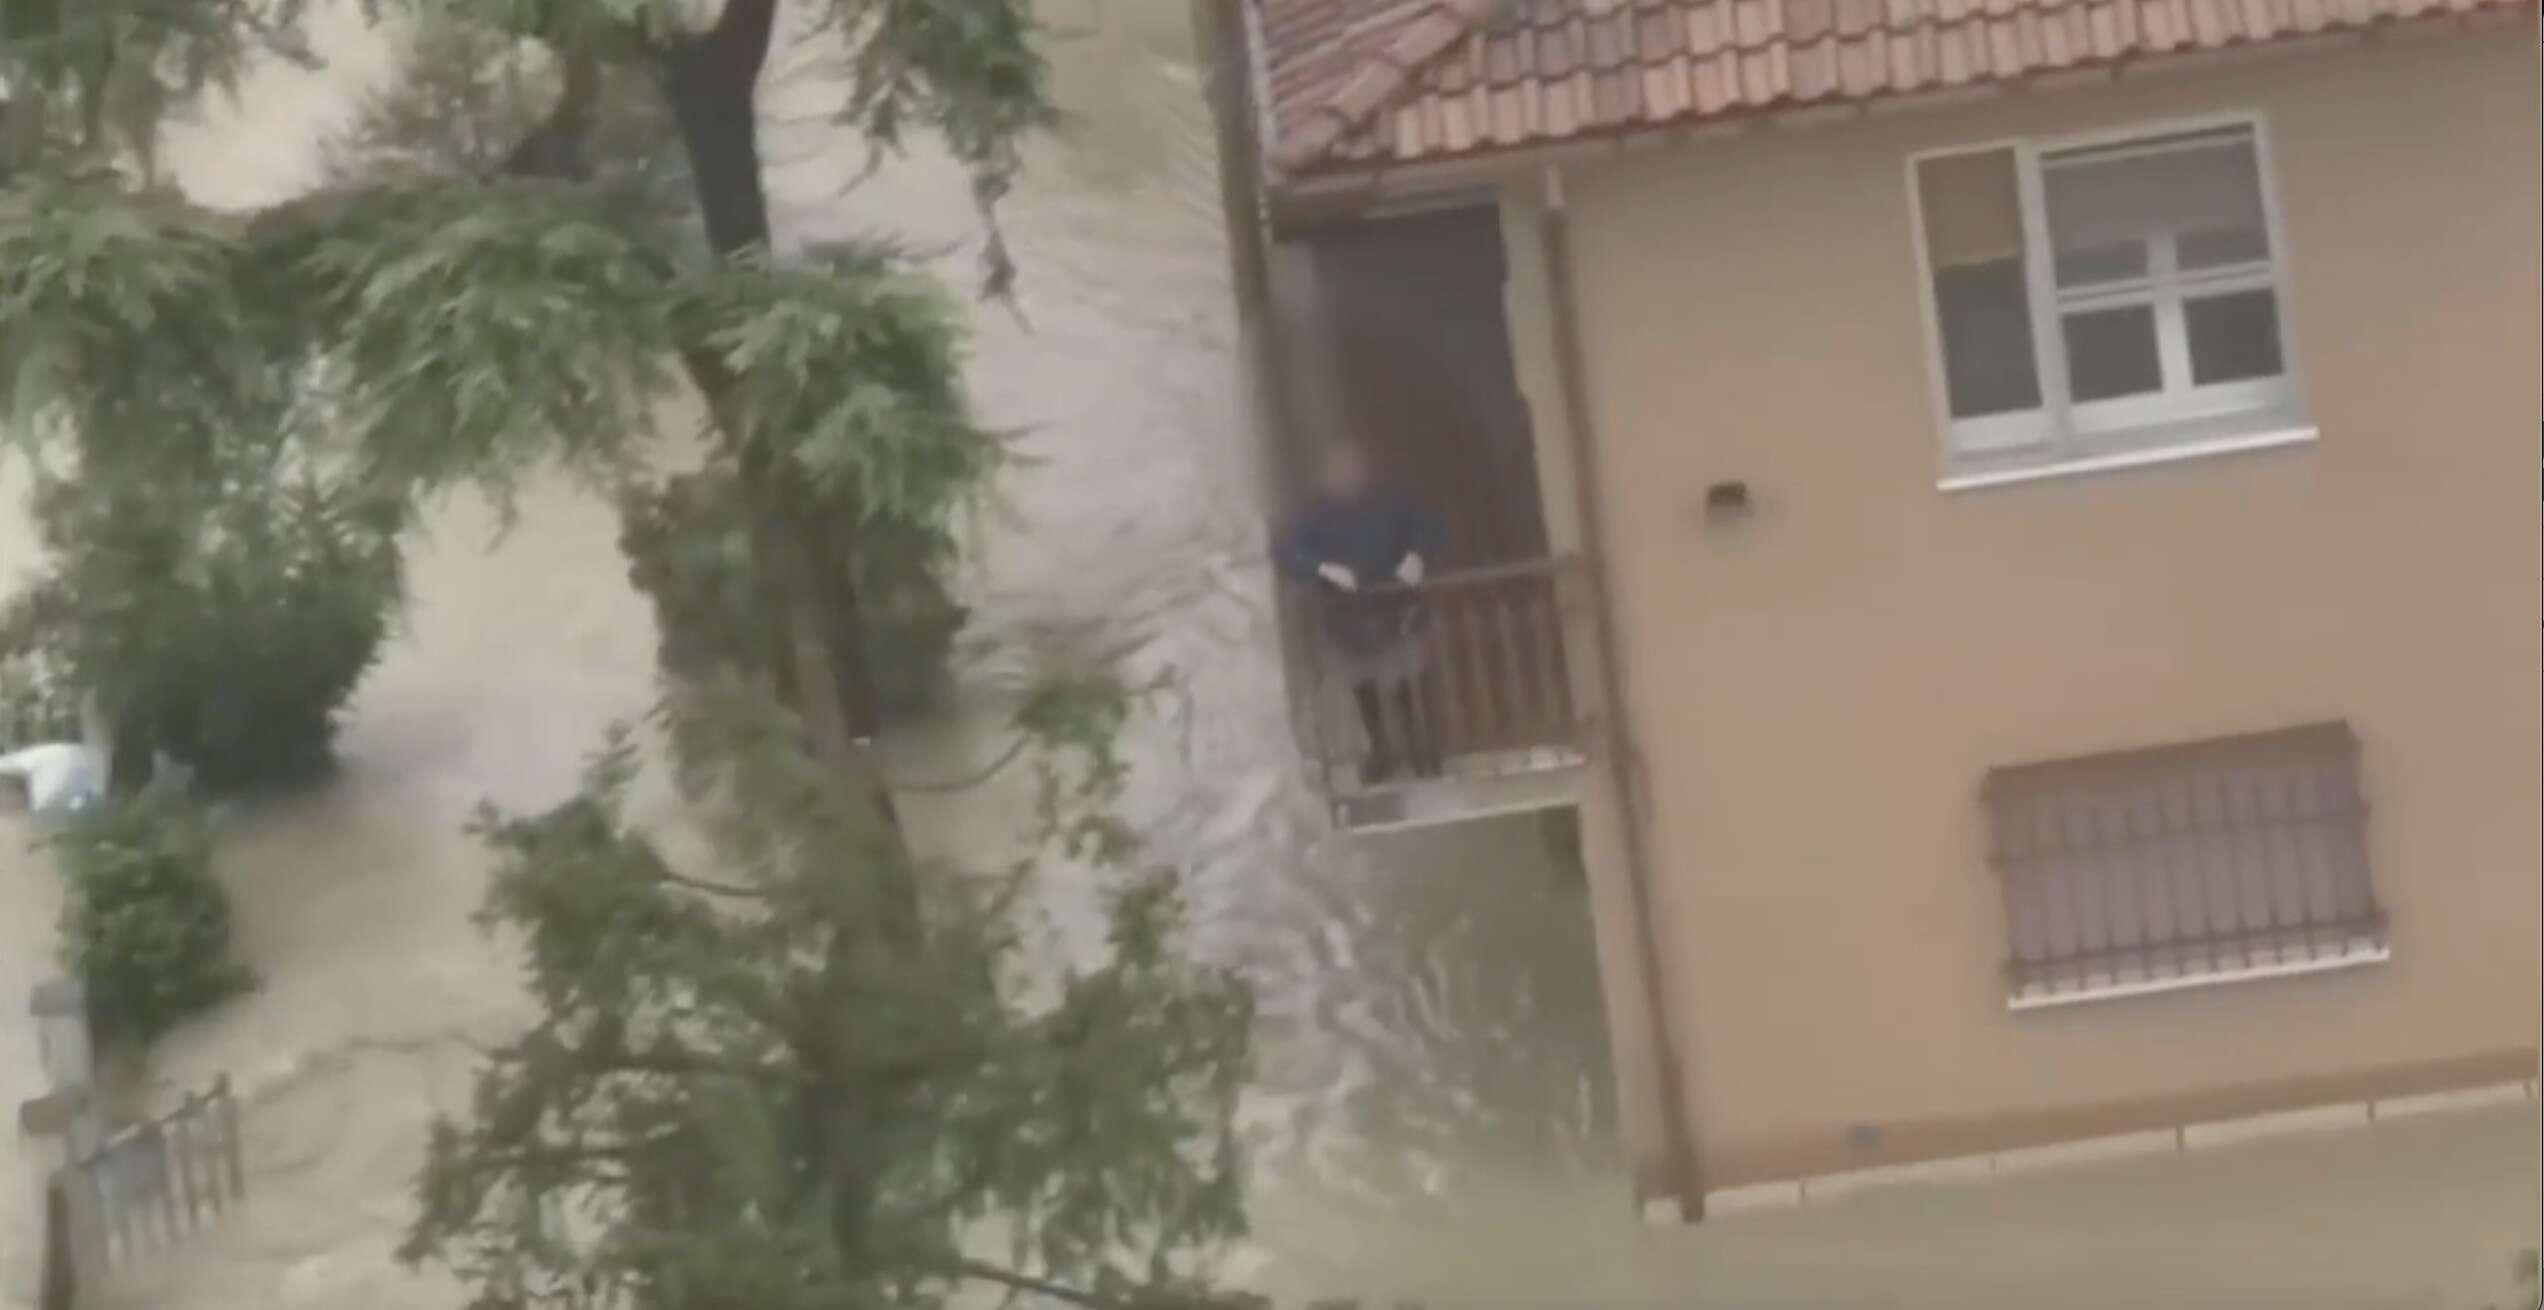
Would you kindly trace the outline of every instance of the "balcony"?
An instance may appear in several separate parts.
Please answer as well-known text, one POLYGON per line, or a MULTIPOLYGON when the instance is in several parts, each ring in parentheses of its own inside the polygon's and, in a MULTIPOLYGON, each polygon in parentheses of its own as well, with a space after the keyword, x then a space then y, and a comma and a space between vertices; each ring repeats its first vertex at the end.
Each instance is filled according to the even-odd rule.
POLYGON ((1415 635, 1378 679, 1340 657, 1333 624, 1353 621, 1349 612, 1302 588, 1293 593, 1299 632, 1310 635, 1301 658, 1312 695, 1304 737, 1338 827, 1364 831, 1412 827, 1569 805, 1584 758, 1584 735, 1565 658, 1564 619, 1577 602, 1578 564, 1566 557, 1443 573, 1414 586, 1372 587, 1361 593, 1363 621, 1374 609, 1415 635), (1380 755, 1365 723, 1374 710, 1380 735, 1406 748, 1380 755))

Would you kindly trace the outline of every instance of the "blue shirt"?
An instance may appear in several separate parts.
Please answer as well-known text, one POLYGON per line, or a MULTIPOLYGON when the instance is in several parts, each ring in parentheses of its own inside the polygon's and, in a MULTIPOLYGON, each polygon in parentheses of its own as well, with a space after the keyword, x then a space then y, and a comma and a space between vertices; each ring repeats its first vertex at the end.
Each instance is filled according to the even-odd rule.
POLYGON ((1350 569, 1362 588, 1395 583, 1397 571, 1410 554, 1428 555, 1439 550, 1440 534, 1436 521, 1406 494, 1379 489, 1354 498, 1321 500, 1296 517, 1276 552, 1281 573, 1295 581, 1318 585, 1326 596, 1326 623, 1329 636, 1346 651, 1358 655, 1373 655, 1395 637, 1411 630, 1420 613, 1407 597, 1365 597, 1339 591, 1319 580, 1319 567, 1334 563, 1350 569))
POLYGON ((1364 587, 1391 582, 1407 555, 1435 553, 1440 547, 1438 524, 1407 495, 1380 489, 1349 500, 1323 499, 1297 516, 1281 544, 1278 558, 1283 574, 1299 582, 1316 582, 1318 567, 1331 563, 1349 568, 1364 587))

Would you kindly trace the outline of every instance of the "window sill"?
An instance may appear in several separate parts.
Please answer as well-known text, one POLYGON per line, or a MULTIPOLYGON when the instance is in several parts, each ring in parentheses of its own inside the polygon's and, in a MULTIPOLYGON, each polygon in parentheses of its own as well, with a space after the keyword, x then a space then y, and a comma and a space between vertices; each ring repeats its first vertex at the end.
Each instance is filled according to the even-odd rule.
POLYGON ((2054 992, 2033 992, 2008 998, 2007 1010, 2022 1012, 2214 986, 2343 970, 2383 963, 2391 958, 2390 946, 2382 942, 2360 944, 2338 956, 2296 960, 2208 972, 2138 980, 2096 982, 2078 990, 2054 992))
POLYGON ((2269 429, 2057 461, 1946 475, 1936 482, 1939 492, 1960 492, 2055 478, 2123 470, 2316 442, 2320 429, 2309 425, 2269 429))

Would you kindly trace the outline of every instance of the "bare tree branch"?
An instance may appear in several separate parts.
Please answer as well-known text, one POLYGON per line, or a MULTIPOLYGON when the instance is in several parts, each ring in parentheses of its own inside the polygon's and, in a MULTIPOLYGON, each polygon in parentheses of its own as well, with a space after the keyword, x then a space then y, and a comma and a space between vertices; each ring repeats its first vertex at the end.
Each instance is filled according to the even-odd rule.
POLYGON ((1029 1292, 1093 1310, 1144 1310, 1136 1304, 1118 1301, 1061 1284, 1023 1274, 981 1261, 963 1258, 953 1262, 953 1270, 965 1278, 997 1284, 1019 1292, 1029 1292))
POLYGON ((759 889, 693 877, 665 867, 658 871, 660 877, 673 884, 708 894, 754 900, 768 900, 767 893, 759 889))

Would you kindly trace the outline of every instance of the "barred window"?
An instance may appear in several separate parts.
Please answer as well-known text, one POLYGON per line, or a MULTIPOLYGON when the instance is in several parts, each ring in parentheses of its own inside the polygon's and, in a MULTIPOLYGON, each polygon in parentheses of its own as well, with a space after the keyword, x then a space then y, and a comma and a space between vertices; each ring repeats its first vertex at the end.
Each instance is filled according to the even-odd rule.
POLYGON ((2386 922, 2373 897, 2366 857, 2355 738, 2345 723, 2328 724, 1992 770, 1983 789, 1992 829, 1992 861, 2002 882, 2010 938, 2009 1005, 2017 1009, 2376 962, 2388 956, 2386 922))

